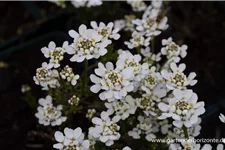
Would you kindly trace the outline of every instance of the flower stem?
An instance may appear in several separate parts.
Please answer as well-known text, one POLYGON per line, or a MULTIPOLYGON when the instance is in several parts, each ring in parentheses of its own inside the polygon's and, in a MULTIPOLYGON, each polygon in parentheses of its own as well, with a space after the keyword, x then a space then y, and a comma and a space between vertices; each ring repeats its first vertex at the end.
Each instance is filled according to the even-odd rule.
POLYGON ((139 47, 136 47, 137 53, 140 54, 141 54, 141 46, 137 46, 139 47))
POLYGON ((155 49, 155 41, 154 36, 151 41, 151 52, 154 53, 155 49))
POLYGON ((184 132, 185 138, 185 139, 189 139, 189 137, 187 129, 184 125, 182 128, 184 132))
POLYGON ((89 60, 85 59, 84 64, 84 82, 83 89, 84 93, 87 86, 88 82, 87 84, 88 80, 87 76, 88 66, 88 61, 89 60))

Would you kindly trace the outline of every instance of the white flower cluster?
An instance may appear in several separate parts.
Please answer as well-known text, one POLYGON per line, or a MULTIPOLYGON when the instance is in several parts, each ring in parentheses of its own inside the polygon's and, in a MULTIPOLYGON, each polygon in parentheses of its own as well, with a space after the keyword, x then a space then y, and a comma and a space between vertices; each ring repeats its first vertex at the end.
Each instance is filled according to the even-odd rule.
POLYGON ((156 126, 153 127, 154 120, 153 122, 152 118, 142 116, 138 116, 138 120, 139 122, 135 128, 133 128, 133 130, 128 132, 128 135, 133 137, 135 139, 139 139, 142 137, 139 135, 144 134, 146 139, 146 140, 150 141, 155 138, 156 138, 156 135, 154 133, 158 132, 158 127, 156 126))
POLYGON ((109 23, 106 27, 104 23, 100 23, 100 26, 98 27, 96 22, 92 22, 91 24, 94 29, 87 29, 86 25, 81 25, 79 28, 79 33, 75 32, 77 31, 71 30, 69 31, 69 35, 74 39, 72 44, 68 46, 66 50, 68 54, 73 55, 73 56, 70 60, 73 62, 81 62, 85 60, 85 59, 90 60, 88 59, 96 58, 96 59, 106 54, 107 52, 106 47, 112 42, 108 38, 118 39, 121 36, 117 33, 119 29, 116 29, 112 30, 113 26, 113 23, 109 23))
POLYGON ((102 0, 73 0, 71 1, 72 5, 76 8, 83 7, 91 7, 98 6, 102 5, 102 0))
POLYGON ((43 90, 48 90, 50 86, 50 88, 55 88, 60 86, 58 79, 59 78, 59 74, 57 70, 55 69, 51 69, 51 68, 45 61, 43 64, 42 62, 42 67, 38 68, 36 71, 36 76, 33 77, 33 79, 37 85, 43 86, 42 87, 43 90))
POLYGON ((118 131, 119 131, 120 127, 116 124, 119 120, 119 118, 117 117, 113 117, 112 120, 109 118, 109 116, 107 112, 102 112, 101 114, 101 118, 95 117, 92 120, 93 124, 95 124, 95 126, 89 128, 89 134, 97 140, 101 141, 101 142, 105 143, 106 146, 110 146, 114 144, 114 141, 119 139, 121 135, 120 134, 118 131))
POLYGON ((146 8, 147 7, 144 1, 142 0, 127 0, 127 3, 130 4, 133 10, 133 11, 137 12, 144 11, 146 8))
POLYGON ((60 73, 61 78, 64 79, 66 79, 69 83, 70 81, 72 85, 76 85, 77 83, 78 78, 79 80, 79 75, 74 75, 73 70, 72 68, 67 65, 66 65, 62 71, 60 73))
POLYGON ((52 99, 52 97, 48 95, 45 99, 43 98, 39 99, 39 104, 41 105, 37 108, 38 112, 34 115, 39 119, 39 123, 44 125, 45 126, 51 125, 52 126, 58 126, 62 124, 62 123, 66 121, 67 117, 63 117, 61 112, 63 108, 62 105, 57 105, 57 107, 53 106, 52 99))
POLYGON ((84 134, 82 133, 82 129, 78 127, 74 130, 69 128, 65 128, 64 131, 64 136, 63 133, 59 131, 56 131, 54 136, 55 136, 56 141, 60 143, 58 143, 53 145, 53 146, 55 149, 64 150, 89 150, 90 141, 88 140, 84 140, 84 134))

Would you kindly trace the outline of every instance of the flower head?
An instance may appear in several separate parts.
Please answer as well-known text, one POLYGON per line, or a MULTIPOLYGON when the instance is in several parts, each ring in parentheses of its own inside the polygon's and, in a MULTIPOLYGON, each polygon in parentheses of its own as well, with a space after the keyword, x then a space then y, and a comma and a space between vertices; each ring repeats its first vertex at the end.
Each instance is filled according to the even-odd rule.
POLYGON ((89 150, 89 146, 90 144, 89 140, 84 140, 84 134, 82 133, 82 129, 79 127, 75 129, 74 130, 69 128, 65 128, 64 131, 64 135, 62 132, 58 131, 56 131, 54 136, 55 136, 56 141, 60 143, 58 143, 53 145, 53 146, 55 149, 64 150, 89 150))
POLYGON ((95 117, 92 120, 93 124, 96 126, 89 128, 89 134, 96 138, 102 142, 105 143, 106 146, 110 146, 114 144, 114 141, 119 139, 120 137, 120 133, 118 132, 120 128, 116 123, 120 120, 119 119, 118 117, 113 117, 112 120, 109 118, 109 114, 106 112, 102 112, 101 114, 101 118, 95 117))
POLYGON ((113 69, 115 68, 111 62, 107 62, 105 67, 102 63, 98 63, 98 68, 96 69, 95 70, 96 75, 92 74, 90 77, 91 81, 96 84, 92 86, 91 89, 92 92, 97 93, 101 90, 103 90, 103 91, 99 96, 101 100, 112 99, 112 98, 119 99, 120 99, 126 96, 128 91, 129 92, 132 91, 134 87, 133 86, 132 82, 130 82, 130 80, 132 77, 132 73, 133 69, 132 67, 128 67, 128 68, 122 70, 118 68, 113 69))
POLYGON ((88 60, 94 58, 98 58, 101 56, 105 55, 107 52, 106 47, 109 43, 108 40, 106 40, 102 41, 103 36, 98 34, 98 32, 92 29, 86 29, 88 28, 84 25, 81 25, 79 28, 79 33, 75 32, 77 31, 71 30, 69 31, 69 35, 74 39, 73 43, 69 46, 67 47, 66 51, 69 55, 70 54, 74 56, 70 59, 72 62, 81 62, 85 60, 86 59, 88 60))
POLYGON ((62 117, 61 115, 62 115, 61 109, 62 111, 62 105, 58 105, 57 107, 53 106, 52 101, 52 97, 48 95, 45 99, 43 98, 39 99, 39 102, 40 106, 38 108, 38 112, 34 115, 39 119, 39 123, 44 125, 45 126, 51 125, 52 126, 60 125, 64 122, 66 121, 66 117, 62 117))

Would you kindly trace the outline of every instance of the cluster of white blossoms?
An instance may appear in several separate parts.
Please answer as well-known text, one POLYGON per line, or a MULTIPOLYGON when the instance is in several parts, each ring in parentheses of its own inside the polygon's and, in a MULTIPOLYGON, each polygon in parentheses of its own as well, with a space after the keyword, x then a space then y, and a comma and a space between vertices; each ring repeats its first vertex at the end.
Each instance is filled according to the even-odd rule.
POLYGON ((72 68, 67 65, 66 65, 60 73, 61 78, 64 79, 66 79, 69 83, 70 81, 72 85, 76 85, 77 83, 78 78, 79 80, 79 75, 74 75, 73 70, 72 68))
POLYGON ((153 125, 155 121, 151 118, 150 117, 138 116, 138 120, 139 122, 135 128, 133 128, 133 130, 128 132, 128 135, 133 137, 135 139, 140 139, 142 134, 144 134, 146 140, 151 141, 151 140, 156 138, 156 137, 155 133, 158 132, 158 126, 153 126, 153 125))
POLYGON ((55 69, 51 69, 51 68, 45 61, 43 64, 42 62, 42 67, 41 67, 36 70, 36 74, 33 78, 33 80, 34 80, 36 84, 41 86, 43 90, 48 90, 50 86, 50 88, 55 88, 60 86, 60 84, 58 80, 59 76, 59 72, 55 69))
POLYGON ((108 108, 107 113, 111 115, 115 113, 115 116, 120 118, 120 119, 124 120, 128 118, 130 114, 135 114, 137 107, 135 104, 135 99, 133 98, 129 95, 126 96, 126 97, 120 100, 116 100, 111 102, 112 103, 105 103, 106 108, 108 108))
POLYGON ((84 140, 84 133, 82 133, 82 129, 78 127, 79 128, 74 129, 74 130, 69 128, 65 128, 64 131, 64 135, 62 132, 58 131, 56 131, 54 136, 55 136, 56 141, 60 143, 58 143, 53 145, 53 146, 55 149, 64 150, 89 150, 89 146, 90 144, 89 140, 84 140))
POLYGON ((98 6, 102 5, 102 0, 72 0, 71 3, 75 8, 84 7, 91 7, 98 6))
POLYGON ((101 141, 101 142, 105 143, 106 146, 110 146, 114 144, 114 141, 119 139, 121 135, 120 134, 119 132, 120 128, 121 127, 116 124, 119 120, 119 117, 116 117, 116 116, 111 119, 110 120, 109 116, 107 112, 102 112, 101 114, 101 118, 95 117, 92 120, 92 121, 95 126, 89 128, 89 134, 97 140, 101 141))
POLYGON ((138 12, 140 12, 145 10, 147 6, 143 0, 127 0, 127 3, 131 5, 133 11, 138 12))
POLYGON ((100 56, 104 56, 107 52, 106 47, 112 42, 108 38, 118 39, 120 37, 118 33, 117 35, 118 29, 112 30, 113 26, 113 22, 108 24, 110 25, 106 26, 102 23, 100 23, 100 27, 97 27, 97 22, 93 22, 91 23, 94 28, 95 29, 87 29, 86 25, 81 25, 79 28, 79 33, 75 32, 77 31, 71 30, 69 31, 69 35, 74 39, 72 44, 67 47, 66 50, 67 53, 74 56, 70 59, 73 62, 81 62, 85 60, 85 59, 90 60, 88 59, 99 58, 100 56))
POLYGON ((52 97, 48 95, 45 99, 43 98, 39 99, 39 104, 41 105, 37 108, 38 112, 34 115, 39 119, 39 123, 44 125, 45 126, 51 125, 52 126, 58 126, 62 124, 62 123, 66 121, 67 117, 63 117, 62 114, 62 109, 63 109, 62 105, 60 105, 54 106, 52 102, 52 97))
MULTIPOLYGON (((187 56, 187 45, 180 46, 173 41, 171 37, 162 40, 162 46, 159 50, 155 49, 154 41, 158 35, 168 28, 167 17, 160 15, 164 4, 161 0, 153 1, 149 7, 146 2, 140 0, 134 1, 128 0, 128 2, 137 13, 127 15, 121 20, 107 23, 92 21, 90 23, 90 29, 84 24, 80 25, 78 31, 70 30, 69 34, 73 39, 73 43, 64 42, 62 47, 56 47, 55 42, 50 42, 48 46, 41 49, 45 57, 49 59, 49 63, 43 63, 41 67, 37 69, 34 78, 35 83, 41 86, 45 89, 56 88, 60 87, 56 94, 65 94, 66 100, 61 103, 66 106, 63 110, 61 105, 54 107, 51 96, 39 100, 40 105, 36 114, 40 124, 56 126, 67 120, 66 117, 62 117, 62 110, 64 114, 77 113, 83 113, 85 109, 85 116, 92 124, 85 135, 79 127, 74 130, 67 128, 64 129, 64 134, 58 131, 55 134, 55 138, 58 143, 52 147, 62 150, 93 150, 99 146, 107 146, 107 149, 118 149, 117 146, 123 150, 131 150, 131 148, 125 145, 121 146, 121 140, 126 141, 128 137, 142 141, 145 139, 149 144, 143 145, 144 149, 148 149, 154 139, 162 139, 167 142, 156 144, 161 144, 170 150, 210 150, 212 147, 208 145, 201 146, 200 144, 188 141, 180 142, 168 142, 167 139, 185 139, 193 140, 200 134, 201 126, 201 116, 205 111, 205 106, 204 102, 198 102, 198 96, 189 88, 197 83, 196 77, 196 73, 192 72, 188 75, 185 74, 186 65, 178 62, 187 56), (83 72, 80 76, 75 74, 72 68, 67 65, 62 68, 62 62, 66 54, 72 55, 70 61, 79 63, 85 61, 84 65, 83 72), (121 30, 127 31, 131 34, 131 38, 126 41, 121 41, 131 50, 122 50, 114 51, 114 40, 119 40, 121 30), (112 53, 118 53, 118 58, 109 58, 112 53), (87 66, 89 59, 92 59, 92 66, 87 66), (113 52, 106 55, 108 47, 113 52), (87 76, 90 72, 90 84, 87 76), (135 14, 143 17, 138 19, 135 14), (66 93, 60 93, 65 90, 70 92, 66 93), (104 58, 97 60, 101 56, 104 58), (73 111, 77 108, 77 112, 73 111), (91 69, 96 66, 94 70, 91 69)), ((100 1, 77 0, 73 2, 76 7, 87 6, 100 5, 100 1)), ((225 124, 225 117, 222 113, 218 118, 225 124)), ((50 96, 55 90, 49 90, 50 96)), ((218 147, 223 149, 222 145, 218 145, 218 147)), ((60 102, 56 100, 57 104, 60 102)))

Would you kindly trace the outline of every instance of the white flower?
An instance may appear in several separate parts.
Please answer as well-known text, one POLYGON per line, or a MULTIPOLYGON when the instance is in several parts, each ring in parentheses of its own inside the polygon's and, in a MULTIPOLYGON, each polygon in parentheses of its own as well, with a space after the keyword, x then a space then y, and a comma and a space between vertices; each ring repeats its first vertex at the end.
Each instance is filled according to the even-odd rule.
POLYGON ((110 103, 105 103, 105 106, 108 108, 107 113, 111 115, 111 114, 115 113, 115 116, 119 117, 120 119, 124 120, 128 118, 130 114, 134 114, 136 110, 137 106, 135 104, 135 100, 129 95, 126 96, 126 97, 120 100, 116 100, 110 103))
MULTIPOLYGON (((162 55, 166 55, 169 60, 171 58, 174 57, 182 56, 180 57, 185 58, 187 54, 187 45, 182 45, 181 47, 175 43, 173 41, 171 37, 167 39, 168 40, 164 39, 162 41, 162 45, 166 47, 162 47, 161 51, 162 55)), ((178 57, 177 59, 179 60, 178 57)))
POLYGON ((146 10, 142 17, 142 19, 136 19, 132 21, 137 27, 136 26, 137 31, 141 32, 146 35, 144 36, 150 37, 157 36, 162 33, 161 32, 162 30, 166 30, 168 28, 167 21, 168 21, 167 17, 164 17, 160 20, 156 19, 159 17, 157 17, 158 15, 159 9, 152 9, 152 6, 149 6, 146 10))
POLYGON ((151 96, 144 95, 140 98, 137 98, 136 101, 138 107, 142 109, 147 116, 152 115, 152 116, 156 116, 157 115, 156 112, 156 103, 151 97, 151 96))
POLYGON ((187 126, 185 127, 189 128, 198 122, 198 116, 199 116, 205 112, 204 103, 205 102, 197 102, 198 97, 197 96, 192 90, 188 90, 182 91, 177 89, 173 91, 174 98, 170 98, 167 100, 169 100, 168 104, 166 104, 163 102, 159 103, 158 105, 159 109, 163 112, 158 118, 160 119, 164 119, 170 117, 172 117, 174 121, 173 120, 173 125, 179 128, 183 127, 181 126, 187 126))
POLYGON ((48 87, 55 88, 60 86, 59 81, 58 82, 59 75, 58 71, 54 69, 52 70, 51 70, 49 65, 45 62, 43 64, 42 62, 42 67, 38 68, 36 71, 36 76, 33 77, 33 79, 37 85, 39 85, 43 87, 43 90, 48 90, 48 87))
POLYGON ((70 61, 74 62, 81 62, 85 60, 83 59, 87 59, 88 60, 94 58, 98 58, 101 56, 105 55, 107 52, 106 48, 109 43, 108 40, 106 40, 102 41, 102 36, 98 34, 98 32, 92 29, 86 29, 88 28, 84 25, 81 25, 79 28, 79 33, 75 32, 77 31, 71 30, 70 29, 69 34, 74 40, 72 44, 66 48, 66 52, 69 54, 73 55, 73 56, 70 60, 70 61))
POLYGON ((68 101, 69 104, 73 106, 77 106, 79 104, 80 100, 80 98, 75 95, 73 95, 68 101))
POLYGON ((144 56, 143 61, 144 62, 149 64, 150 65, 151 65, 155 62, 159 62, 161 59, 161 53, 155 54, 150 52, 150 47, 146 47, 145 49, 141 49, 141 54, 144 56))
POLYGON ((66 65, 62 71, 60 73, 60 77, 61 75, 62 79, 66 79, 68 82, 72 82, 70 83, 75 86, 77 82, 78 78, 79 80, 79 75, 74 75, 73 70, 72 68, 67 65, 66 65))
POLYGON ((161 0, 152 0, 151 5, 156 9, 160 9, 162 6, 163 5, 163 1, 161 0))
POLYGON ((96 112, 96 110, 94 109, 88 109, 87 113, 86 114, 86 118, 90 119, 91 120, 95 114, 96 112))
POLYGON ((123 30, 127 31, 134 31, 135 29, 134 24, 131 22, 137 17, 134 15, 125 15, 124 19, 122 19, 114 21, 115 28, 119 28, 119 30, 125 29, 123 30))
POLYGON ((95 117, 92 120, 93 124, 95 124, 95 127, 93 127, 89 128, 89 134, 96 138, 102 142, 105 143, 106 146, 110 146, 114 144, 114 141, 119 139, 120 137, 120 133, 118 132, 120 128, 116 123, 120 120, 119 119, 118 117, 113 117, 112 120, 109 118, 109 114, 106 112, 102 112, 101 114, 101 118, 95 117))
POLYGON ((39 99, 39 104, 41 105, 37 108, 38 112, 34 115, 39 119, 39 124, 43 124, 45 126, 51 125, 52 126, 60 125, 64 122, 66 121, 66 117, 62 117, 61 115, 62 115, 61 109, 62 111, 62 105, 58 105, 57 107, 53 106, 52 101, 52 97, 48 95, 45 99, 43 98, 39 99))
POLYGON ((132 78, 132 74, 133 68, 129 67, 125 69, 121 70, 117 68, 114 69, 114 67, 112 63, 111 62, 107 62, 105 67, 102 63, 98 63, 98 68, 96 69, 95 70, 96 75, 92 74, 90 77, 91 81, 96 84, 92 86, 90 90, 94 93, 98 93, 100 90, 104 90, 105 91, 101 92, 99 96, 101 100, 112 99, 110 98, 120 99, 126 96, 127 94, 127 92, 131 92, 133 89, 134 88, 132 83, 130 81, 131 76, 132 78), (98 75, 99 77, 95 76, 98 75))
POLYGON ((173 125, 168 123, 170 122, 166 119, 162 120, 164 121, 159 122, 160 126, 161 126, 161 130, 160 130, 162 134, 165 134, 163 135, 168 134, 169 130, 172 126, 173 125))
POLYGON ((56 47, 56 44, 55 43, 51 41, 48 46, 49 47, 45 47, 41 49, 42 52, 46 58, 50 58, 49 62, 48 66, 49 64, 49 68, 53 68, 52 67, 56 68, 60 67, 60 61, 62 61, 64 57, 65 49, 68 45, 68 42, 66 41, 64 42, 62 47, 56 47))
POLYGON ((127 146, 122 149, 123 150, 133 150, 129 147, 127 146))
POLYGON ((58 6, 64 8, 66 7, 66 3, 65 2, 67 1, 59 0, 61 1, 57 0, 46 0, 53 3, 54 3, 58 6))
POLYGON ((84 134, 82 133, 82 129, 79 127, 74 130, 69 128, 65 128, 64 131, 64 135, 62 132, 58 131, 56 131, 54 136, 55 136, 56 141, 60 143, 58 143, 53 145, 53 146, 55 149, 64 150, 76 149, 77 150, 89 150, 89 146, 90 144, 89 140, 84 140, 84 134))
POLYGON ((25 84, 23 86, 22 84, 21 91, 23 93, 25 93, 31 90, 31 87, 29 85, 25 84))
POLYGON ((73 6, 77 8, 81 7, 85 7, 86 6, 87 7, 98 6, 102 5, 102 0, 72 0, 71 2, 73 6))
POLYGON ((219 118, 221 122, 225 123, 225 117, 221 112, 219 118))
POLYGON ((140 139, 140 135, 143 134, 145 135, 146 140, 151 141, 151 140, 156 138, 155 134, 153 133, 158 132, 158 126, 157 128, 153 128, 153 124, 152 124, 153 122, 151 118, 142 116, 138 116, 139 125, 138 123, 135 129, 134 127, 133 130, 128 132, 128 135, 133 137, 135 139, 140 139))
POLYGON ((127 45, 129 49, 138 48, 136 47, 145 46, 145 47, 149 46, 151 38, 152 37, 145 38, 142 34, 135 31, 132 33, 132 39, 131 37, 130 42, 126 41, 124 42, 126 46, 127 45))
POLYGON ((154 65, 152 68, 151 66, 149 73, 146 75, 142 81, 142 84, 141 89, 147 93, 147 94, 151 94, 154 87, 156 87, 157 84, 160 83, 161 79, 162 81, 162 78, 159 72, 156 72, 156 68, 154 65))
POLYGON ((132 72, 134 79, 134 81, 141 81, 149 71, 149 67, 147 63, 141 64, 140 65, 141 57, 139 54, 134 55, 129 52, 130 51, 124 51, 120 50, 118 51, 119 55, 118 59, 116 63, 117 67, 121 69, 121 70, 124 69, 129 68, 127 67, 132 67, 133 69, 133 74, 132 72))
MULTIPOLYGON (((103 36, 103 39, 111 39, 117 40, 120 38, 120 35, 118 34, 119 28, 117 28, 113 29, 114 24, 111 22, 107 24, 107 25, 102 22, 100 22, 99 27, 95 21, 92 21, 91 24, 92 28, 96 31, 97 31, 99 35, 103 36)), ((110 41, 109 43, 111 44, 111 40, 110 41)))
POLYGON ((161 72, 162 76, 166 79, 166 84, 167 88, 172 90, 175 89, 185 89, 188 85, 192 86, 196 84, 197 82, 197 80, 194 80, 196 73, 193 72, 189 74, 188 78, 183 72, 185 70, 186 66, 185 64, 180 64, 178 67, 173 61, 170 65, 172 72, 167 72, 169 71, 163 70, 161 72))
POLYGON ((144 1, 140 0, 127 0, 127 3, 130 4, 133 10, 133 11, 138 12, 144 11, 146 8, 147 7, 144 1))

